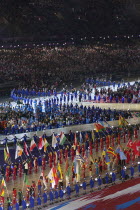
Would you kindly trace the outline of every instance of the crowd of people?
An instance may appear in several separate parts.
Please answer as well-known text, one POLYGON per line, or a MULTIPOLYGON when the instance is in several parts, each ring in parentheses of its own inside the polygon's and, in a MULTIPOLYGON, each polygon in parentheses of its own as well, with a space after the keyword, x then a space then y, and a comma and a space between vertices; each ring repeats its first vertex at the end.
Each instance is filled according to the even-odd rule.
MULTIPOLYGON (((18 210, 20 205, 24 210, 28 206, 33 209, 36 204, 39 207, 56 202, 62 201, 65 199, 69 199, 74 195, 78 196, 81 192, 85 194, 89 187, 91 192, 97 188, 107 187, 110 183, 115 184, 117 177, 122 179, 122 182, 129 178, 134 178, 135 172, 134 166, 137 166, 140 175, 140 164, 134 164, 138 159, 140 155, 140 151, 136 149, 133 145, 139 143, 139 125, 135 126, 129 125, 131 126, 125 126, 120 129, 119 127, 113 128, 108 127, 106 130, 97 132, 98 138, 96 135, 92 136, 92 132, 86 132, 81 143, 79 134, 70 133, 70 135, 65 135, 69 140, 69 148, 66 142, 64 143, 62 149, 58 148, 62 145, 54 147, 48 144, 47 148, 52 147, 52 150, 45 152, 41 150, 43 156, 34 156, 30 155, 30 158, 18 161, 16 159, 14 164, 7 163, 1 167, 1 179, 2 181, 4 176, 7 184, 11 179, 16 180, 17 176, 22 177, 24 172, 26 190, 26 195, 24 196, 23 190, 19 189, 18 191, 14 188, 11 195, 8 196, 7 201, 8 210, 15 206, 18 210), (27 180, 27 176, 33 173, 37 173, 41 167, 42 172, 36 183, 34 180, 30 184, 27 180), (46 174, 46 168, 50 168, 58 179, 55 179, 55 184, 53 184, 51 173, 46 174), (81 174, 78 174, 77 166, 75 165, 77 160, 80 161, 81 174)), ((34 136, 34 140, 39 147, 40 141, 38 136, 34 136)), ((6 200, 1 196, 1 208, 6 200)), ((44 132, 41 140, 48 139, 44 132)), ((27 138, 23 138, 23 145, 28 142, 27 138)), ((13 143, 17 146, 17 141, 13 143)), ((57 143, 60 144, 61 140, 57 143)), ((30 152, 32 152, 30 148, 30 152)))
POLYGON ((96 77, 97 71, 100 78, 106 73, 113 75, 113 81, 116 80, 115 75, 121 75, 122 78, 122 73, 125 69, 125 76, 128 76, 132 69, 138 65, 139 61, 139 55, 138 46, 128 46, 123 49, 119 47, 113 46, 99 46, 85 46, 77 47, 73 46, 63 47, 53 47, 55 48, 47 47, 22 48, 16 49, 0 49, 1 56, 0 61, 0 69, 1 83, 5 81, 7 82, 11 81, 15 82, 16 86, 24 89, 40 91, 42 92, 45 87, 47 91, 55 88, 62 87, 63 82, 67 85, 73 82, 74 84, 80 81, 84 81, 87 76, 96 77))
POLYGON ((91 107, 87 107, 82 105, 75 104, 75 105, 71 103, 66 105, 65 103, 59 105, 55 103, 51 104, 51 100, 45 100, 47 101, 39 102, 35 107, 27 103, 27 104, 18 105, 14 107, 11 107, 11 104, 7 104, 6 103, 4 107, 0 107, 1 113, 0 123, 1 129, 1 134, 7 135, 10 134, 15 134, 29 132, 40 131, 46 129, 51 129, 69 126, 94 123, 98 121, 109 121, 118 120, 120 115, 127 119, 132 117, 131 111, 121 111, 108 109, 104 109, 97 107, 93 106, 91 107))

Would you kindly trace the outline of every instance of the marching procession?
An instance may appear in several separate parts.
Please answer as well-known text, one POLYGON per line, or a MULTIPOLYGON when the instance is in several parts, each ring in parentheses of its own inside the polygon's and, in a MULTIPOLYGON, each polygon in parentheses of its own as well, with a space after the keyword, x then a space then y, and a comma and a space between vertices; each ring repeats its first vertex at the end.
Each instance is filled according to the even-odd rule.
POLYGON ((1 204, 0 209, 24 209, 28 208, 32 209, 35 207, 40 208, 43 206, 51 205, 55 202, 60 202, 64 200, 72 198, 72 196, 79 196, 81 193, 85 195, 88 189, 92 193, 96 188, 99 190, 110 185, 108 184, 114 185, 118 176, 122 182, 129 178, 133 178, 137 170, 140 174, 140 166, 139 158, 140 154, 139 125, 129 125, 126 119, 120 115, 117 128, 111 126, 105 127, 100 123, 95 123, 92 131, 74 133, 70 131, 69 134, 64 134, 62 131, 60 135, 53 133, 52 137, 48 137, 44 131, 42 136, 34 135, 32 139, 29 139, 25 134, 22 139, 19 139, 15 136, 13 140, 13 145, 14 149, 12 151, 15 155, 12 157, 11 150, 8 146, 9 142, 7 137, 3 140, 4 152, 4 158, 5 164, 1 166, 1 183, 0 188, 1 204), (18 190, 15 184, 12 193, 7 189, 10 182, 15 182, 20 179, 22 181, 18 190), (33 180, 29 179, 32 175, 33 180))

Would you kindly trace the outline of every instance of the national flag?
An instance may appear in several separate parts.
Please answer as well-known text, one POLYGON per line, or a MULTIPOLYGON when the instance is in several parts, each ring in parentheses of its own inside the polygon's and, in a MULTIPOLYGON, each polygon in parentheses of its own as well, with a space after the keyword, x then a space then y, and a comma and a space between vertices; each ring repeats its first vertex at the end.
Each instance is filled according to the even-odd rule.
POLYGON ((120 152, 120 146, 118 146, 115 151, 115 152, 119 154, 120 152))
POLYGON ((5 189, 3 189, 7 186, 6 185, 4 178, 3 178, 1 182, 0 190, 1 188, 0 192, 0 196, 3 197, 5 196, 5 189))
POLYGON ((25 141, 24 142, 24 150, 26 155, 29 156, 28 147, 25 141))
POLYGON ((80 160, 79 161, 81 162, 85 162, 84 158, 80 155, 78 151, 76 149, 76 155, 74 159, 74 161, 80 160))
POLYGON ((58 164, 58 168, 57 168, 60 174, 60 179, 63 179, 63 175, 62 170, 59 162, 58 164))
POLYGON ((130 141, 128 141, 126 146, 130 148, 133 148, 133 143, 131 139, 128 140, 130 141))
POLYGON ((37 147, 37 146, 34 140, 32 138, 30 146, 30 151, 33 151, 34 148, 37 147))
POLYGON ((47 148, 49 145, 48 141, 47 141, 45 137, 44 142, 44 152, 46 152, 47 148))
POLYGON ((55 136, 53 132, 52 139, 52 147, 55 148, 57 143, 56 137, 55 136))
POLYGON ((65 135, 64 134, 63 132, 60 137, 60 145, 64 145, 64 144, 67 139, 65 135))
POLYGON ((77 160, 75 163, 75 168, 76 180, 79 181, 80 177, 80 166, 77 160))
POLYGON ((121 148, 120 150, 120 154, 119 152, 120 156, 120 160, 126 160, 127 158, 121 148))
POLYGON ((120 115, 119 118, 119 122, 118 120, 119 124, 119 126, 122 130, 122 127, 128 125, 128 123, 125 119, 125 118, 120 115))
POLYGON ((51 181, 53 189, 54 187, 54 186, 58 184, 59 179, 57 175, 57 171, 56 168, 53 167, 50 171, 48 175, 48 177, 51 181))
POLYGON ((137 141, 133 142, 133 146, 132 149, 134 150, 135 154, 135 155, 140 156, 140 140, 135 140, 137 141))
POLYGON ((4 161, 9 164, 11 163, 10 159, 10 155, 9 150, 7 144, 6 145, 4 149, 4 161))
POLYGON ((113 156, 117 156, 116 155, 113 148, 111 147, 109 147, 107 151, 107 153, 112 154, 113 156))
POLYGON ((54 167, 52 168, 53 176, 55 181, 55 185, 58 185, 59 178, 57 173, 57 169, 54 167))
POLYGON ((2 189, 1 189, 0 193, 0 197, 4 197, 5 196, 5 192, 4 188, 2 189))
POLYGON ((80 131, 79 138, 81 144, 83 142, 82 133, 80 131))
POLYGON ((17 158, 22 156, 23 150, 23 149, 18 143, 16 146, 15 159, 17 159, 17 158))
POLYGON ((121 147, 119 146, 117 147, 115 152, 119 154, 120 156, 120 160, 126 160, 127 159, 121 147))
POLYGON ((6 186, 6 184, 4 178, 3 178, 1 182, 1 188, 7 187, 6 186))
POLYGON ((96 132, 100 132, 105 130, 105 127, 98 123, 96 123, 94 124, 96 131, 96 132))
POLYGON ((74 145, 77 146, 78 144, 76 134, 75 132, 74 137, 74 145))
POLYGON ((44 141, 42 137, 40 137, 39 140, 38 145, 38 149, 41 150, 42 149, 44 145, 44 141))
POLYGON ((27 185, 25 186, 29 186, 29 182, 26 174, 24 174, 24 183, 27 185))
POLYGON ((52 169, 51 169, 48 175, 48 178, 51 180, 53 180, 53 173, 52 169))

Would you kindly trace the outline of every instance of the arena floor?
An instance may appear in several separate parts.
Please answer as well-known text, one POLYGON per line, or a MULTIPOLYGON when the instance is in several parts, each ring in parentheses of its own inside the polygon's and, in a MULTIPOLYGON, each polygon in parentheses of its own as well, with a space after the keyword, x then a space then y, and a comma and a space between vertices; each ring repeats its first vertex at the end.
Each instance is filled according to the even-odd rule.
POLYGON ((131 210, 136 210, 140 209, 140 178, 135 178, 134 180, 130 180, 123 183, 117 184, 115 186, 111 186, 107 188, 102 189, 102 190, 91 193, 79 198, 72 201, 68 201, 55 207, 49 208, 50 210, 54 210, 58 209, 65 210, 69 209, 73 210, 77 209, 82 210, 87 210, 85 209, 91 210, 95 209, 96 210, 120 210, 124 209, 131 210))

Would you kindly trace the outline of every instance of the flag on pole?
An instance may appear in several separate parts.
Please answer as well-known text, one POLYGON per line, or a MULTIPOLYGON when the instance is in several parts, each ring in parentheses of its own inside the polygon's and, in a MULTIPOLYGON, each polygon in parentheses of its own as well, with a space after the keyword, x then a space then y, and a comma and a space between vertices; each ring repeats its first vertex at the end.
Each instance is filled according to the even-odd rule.
POLYGON ((44 142, 44 152, 46 152, 47 148, 49 145, 48 141, 47 141, 45 137, 44 142))
POLYGON ((119 124, 119 128, 122 129, 122 127, 128 125, 128 123, 125 119, 125 118, 120 115, 119 118, 119 122, 118 120, 119 124))
POLYGON ((80 131, 79 138, 81 144, 83 142, 82 133, 80 131))
POLYGON ((59 162, 58 165, 58 170, 60 174, 60 179, 63 179, 63 175, 62 170, 59 162))
POLYGON ((30 151, 34 151, 32 150, 37 146, 34 140, 32 138, 30 146, 30 151))
POLYGON ((76 155, 74 159, 74 161, 80 160, 79 161, 81 162, 85 162, 84 158, 80 155, 78 151, 76 149, 76 155))
POLYGON ((115 153, 113 148, 111 147, 109 147, 107 151, 107 153, 114 155, 112 156, 117 156, 115 153))
POLYGON ((117 152, 120 156, 120 160, 126 160, 127 159, 121 147, 119 145, 116 150, 116 154, 117 152))
POLYGON ((1 182, 1 188, 6 187, 6 184, 4 178, 3 178, 1 182))
POLYGON ((140 140, 137 140, 133 142, 132 150, 133 149, 135 153, 135 155, 140 156, 140 140))
POLYGON ((28 147, 25 141, 24 142, 24 150, 26 155, 29 156, 28 147))
POLYGON ((121 148, 119 155, 120 153, 120 160, 126 160, 127 158, 121 148))
POLYGON ((59 178, 57 173, 57 169, 54 167, 52 168, 53 172, 53 176, 55 181, 55 185, 58 185, 59 178))
POLYGON ((3 178, 1 182, 0 190, 1 188, 0 192, 0 196, 3 197, 5 196, 5 189, 3 189, 7 186, 6 185, 4 178, 3 178))
POLYGON ((51 180, 52 186, 53 189, 55 186, 55 181, 54 177, 53 168, 52 168, 49 173, 48 176, 48 178, 51 180))
POLYGON ((7 144, 6 145, 4 149, 4 161, 9 164, 11 163, 10 159, 10 155, 9 150, 7 144))
POLYGON ((16 146, 15 159, 17 159, 17 158, 22 156, 23 150, 23 149, 19 144, 17 145, 16 146))
POLYGON ((63 132, 60 137, 60 145, 64 145, 65 142, 67 138, 66 137, 63 132))
POLYGON ((52 147, 55 148, 57 143, 56 137, 55 136, 53 132, 52 139, 52 147))
POLYGON ((41 137, 39 138, 38 149, 41 150, 43 148, 44 144, 43 138, 41 137))
POLYGON ((105 130, 105 127, 98 123, 96 123, 94 124, 96 131, 96 132, 100 132, 105 130))
POLYGON ((74 166, 76 167, 74 169, 76 170, 74 171, 76 175, 76 181, 79 182, 80 176, 80 170, 79 166, 80 168, 78 161, 75 161, 74 166))

